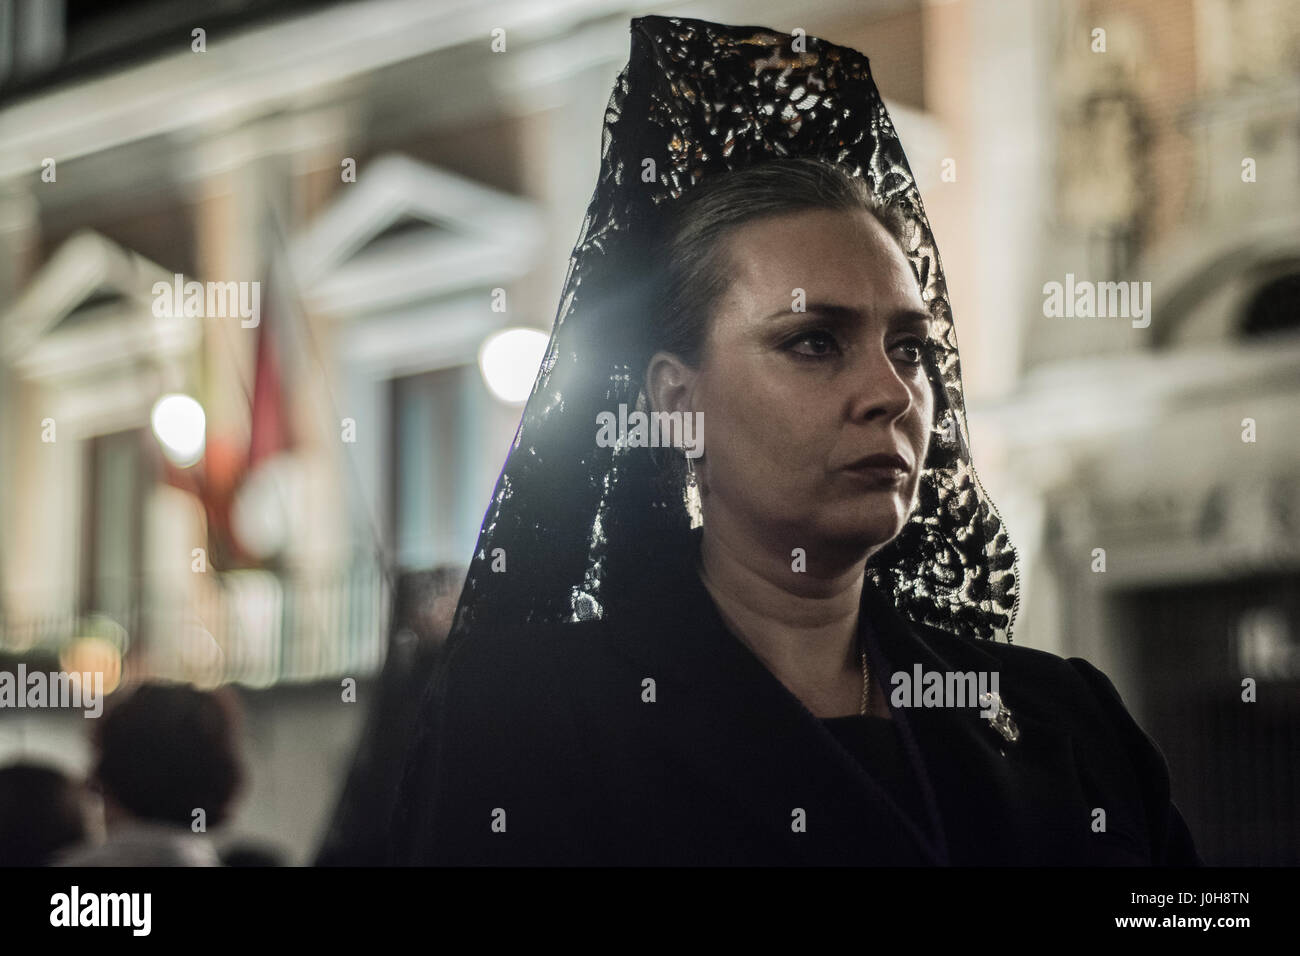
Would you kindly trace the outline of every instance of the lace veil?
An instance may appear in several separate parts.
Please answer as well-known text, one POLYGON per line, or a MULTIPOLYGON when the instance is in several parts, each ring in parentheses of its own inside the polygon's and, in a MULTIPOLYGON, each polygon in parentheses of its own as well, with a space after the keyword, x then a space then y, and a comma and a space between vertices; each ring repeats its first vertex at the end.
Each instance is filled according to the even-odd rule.
POLYGON ((576 621, 608 615, 621 603, 635 609, 633 581, 651 574, 669 558, 662 549, 684 548, 693 515, 686 488, 659 469, 647 449, 597 444, 597 413, 639 406, 647 329, 656 319, 647 285, 645 247, 666 207, 708 177, 780 157, 819 157, 865 179, 877 200, 901 209, 909 225, 909 256, 935 324, 930 366, 936 409, 930 448, 919 483, 917 506, 903 531, 868 564, 869 579, 911 620, 980 638, 1008 640, 1018 603, 1016 556, 997 511, 982 489, 971 460, 956 337, 939 256, 917 187, 864 55, 818 38, 674 17, 648 16, 632 20, 630 61, 618 77, 605 114, 599 178, 573 252, 547 352, 484 520, 454 622, 449 650, 481 628, 518 630, 531 623, 576 621))

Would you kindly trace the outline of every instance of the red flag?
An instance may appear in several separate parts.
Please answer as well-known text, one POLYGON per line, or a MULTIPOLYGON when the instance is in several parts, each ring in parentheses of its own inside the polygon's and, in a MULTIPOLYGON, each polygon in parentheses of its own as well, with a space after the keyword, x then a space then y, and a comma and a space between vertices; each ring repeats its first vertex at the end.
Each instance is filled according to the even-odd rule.
POLYGON ((214 566, 221 569, 258 565, 260 559, 236 533, 233 515, 240 494, 259 467, 294 446, 288 401, 284 387, 282 353, 286 336, 295 331, 283 325, 294 316, 282 313, 274 293, 291 291, 291 280, 283 291, 272 285, 285 277, 277 271, 287 262, 281 234, 272 220, 268 232, 268 264, 257 301, 268 307, 258 309, 250 417, 250 433, 246 453, 234 437, 209 438, 204 458, 190 468, 182 469, 163 459, 163 480, 198 497, 206 513, 209 555, 214 566))
MULTIPOLYGON (((251 411, 251 430, 247 466, 248 472, 268 458, 291 447, 290 418, 283 386, 277 336, 273 328, 272 317, 274 309, 263 310, 258 326, 251 411)), ((269 305, 272 300, 268 294, 263 300, 269 305)))
POLYGON ((258 563, 272 558, 286 545, 286 529, 293 524, 301 504, 291 485, 300 472, 290 452, 296 444, 285 374, 286 368, 295 368, 293 352, 298 344, 297 305, 287 249, 274 208, 270 208, 266 217, 267 268, 260 290, 250 414, 249 452, 231 506, 231 530, 240 550, 258 563))
POLYGON ((203 509, 206 521, 207 547, 210 565, 219 571, 239 566, 249 560, 232 533, 230 513, 235 492, 243 475, 245 466, 243 450, 236 441, 214 437, 207 440, 204 456, 198 463, 187 468, 177 466, 161 454, 157 456, 161 464, 161 480, 196 497, 203 509))

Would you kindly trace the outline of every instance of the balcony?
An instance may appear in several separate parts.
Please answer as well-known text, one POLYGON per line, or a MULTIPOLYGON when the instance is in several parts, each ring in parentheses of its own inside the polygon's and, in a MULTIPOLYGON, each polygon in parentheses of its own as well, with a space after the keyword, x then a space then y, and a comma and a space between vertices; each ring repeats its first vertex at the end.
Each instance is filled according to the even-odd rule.
POLYGON ((68 606, 42 613, 0 615, 0 660, 73 671, 104 671, 106 690, 124 681, 151 679, 188 681, 204 687, 232 683, 254 688, 348 677, 363 678, 376 674, 383 660, 392 593, 385 570, 371 562, 336 571, 277 574, 261 570, 208 571, 190 589, 159 588, 156 579, 124 580, 112 593, 134 595, 112 607, 90 607, 81 613, 68 606))

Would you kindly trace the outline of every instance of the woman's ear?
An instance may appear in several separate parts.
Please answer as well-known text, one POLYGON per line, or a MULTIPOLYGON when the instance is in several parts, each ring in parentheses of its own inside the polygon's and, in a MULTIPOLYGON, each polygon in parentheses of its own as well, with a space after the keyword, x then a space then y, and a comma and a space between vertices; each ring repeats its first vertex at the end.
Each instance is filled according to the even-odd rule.
POLYGON ((691 412, 691 395, 698 371, 688 365, 676 355, 668 352, 661 351, 654 354, 648 363, 646 375, 646 391, 651 411, 664 412, 691 412))

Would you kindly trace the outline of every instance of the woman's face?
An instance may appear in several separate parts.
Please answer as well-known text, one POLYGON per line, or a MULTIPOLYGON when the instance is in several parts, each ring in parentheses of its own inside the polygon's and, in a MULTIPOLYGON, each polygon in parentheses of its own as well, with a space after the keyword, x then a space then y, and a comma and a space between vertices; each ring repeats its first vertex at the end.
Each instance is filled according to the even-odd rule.
POLYGON ((867 212, 813 210, 758 219, 734 229, 726 239, 732 284, 716 305, 698 369, 679 369, 681 389, 657 392, 663 402, 703 413, 705 454, 696 461, 706 528, 725 534, 729 531, 782 552, 804 547, 810 565, 821 557, 836 561, 870 554, 897 535, 912 510, 919 474, 927 453, 934 400, 922 358, 931 323, 907 259, 882 226, 867 212), (861 464, 873 455, 897 455, 907 467, 897 470, 861 464), (797 311, 796 290, 804 290, 804 311, 797 311))

